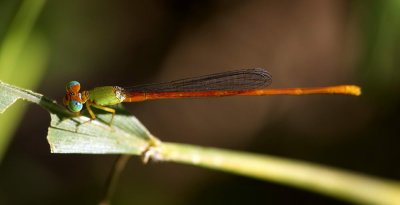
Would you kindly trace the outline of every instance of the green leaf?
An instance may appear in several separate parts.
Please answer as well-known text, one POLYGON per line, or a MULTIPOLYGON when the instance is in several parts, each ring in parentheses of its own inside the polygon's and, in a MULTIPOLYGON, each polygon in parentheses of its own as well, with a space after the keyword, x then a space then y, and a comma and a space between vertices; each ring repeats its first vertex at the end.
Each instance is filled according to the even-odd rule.
POLYGON ((17 100, 24 99, 40 105, 49 111, 51 115, 51 123, 47 138, 53 153, 105 153, 142 155, 144 160, 167 161, 181 163, 218 170, 267 181, 271 181, 327 195, 360 204, 400 204, 400 182, 388 180, 315 164, 265 155, 261 155, 215 148, 210 148, 184 144, 162 142, 153 137, 145 127, 134 117, 125 112, 121 107, 117 107, 117 113, 110 127, 109 123, 111 119, 111 114, 97 113, 97 119, 90 121, 86 114, 79 116, 75 116, 65 108, 37 93, 0 82, 0 111, 2 112, 17 100))
POLYGON ((0 93, 1 97, 0 106, 0 113, 2 113, 11 105, 17 101, 20 97, 15 95, 13 94, 15 93, 10 92, 2 86, 0 86, 0 93))
POLYGON ((52 121, 50 126, 47 138, 51 148, 52 153, 105 153, 128 154, 140 155, 146 150, 154 139, 145 127, 133 116, 121 115, 116 115, 111 126, 106 123, 111 119, 109 114, 98 115, 98 120, 89 121, 91 119, 85 116, 66 119, 61 118, 55 114, 51 114, 52 121))
POLYGON ((15 86, 4 83, 0 81, 0 113, 3 113, 7 108, 18 100, 18 99, 22 99, 30 101, 39 104, 41 99, 43 96, 37 93, 35 93, 31 91, 19 88, 15 86))
POLYGON ((37 93, 7 84, 0 81, 0 113, 2 112, 19 99, 26 100, 40 105, 51 112, 51 123, 47 137, 52 153, 111 153, 140 155, 151 145, 158 141, 149 132, 135 117, 128 115, 122 108, 118 108, 117 114, 114 118, 112 125, 107 124, 111 119, 111 114, 99 114, 98 119, 90 121, 90 118, 83 116, 76 117, 63 107, 37 93))

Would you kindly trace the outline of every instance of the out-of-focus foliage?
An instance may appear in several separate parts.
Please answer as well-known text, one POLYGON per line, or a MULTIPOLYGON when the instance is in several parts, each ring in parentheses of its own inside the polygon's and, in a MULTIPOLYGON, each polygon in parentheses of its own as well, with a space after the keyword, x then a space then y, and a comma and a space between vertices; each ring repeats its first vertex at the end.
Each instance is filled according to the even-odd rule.
MULTIPOLYGON (((9 20, 9 22, 1 21, 0 30, 1 30, 0 37, 0 80, 18 85, 24 87, 33 89, 36 88, 45 72, 48 56, 48 46, 40 31, 35 30, 34 26, 38 17, 40 14, 45 3, 45 0, 29 1, 31 0, 24 0, 18 6, 9 1, 2 1, 0 8, 5 12, 0 12, 3 16, 2 20, 9 20), (9 12, 15 10, 15 13, 9 12), (15 9, 10 9, 15 7, 15 9)), ((17 127, 25 110, 25 105, 19 104, 0 116, 0 161, 7 148, 10 138, 17 127)))
MULTIPOLYGON (((203 1, 119 1, 71 0, 49 1, 41 8, 31 5, 44 2, 34 0, 28 1, 2 0, 0 4, 0 38, 1 50, 9 37, 25 39, 23 46, 18 39, 19 48, 11 46, 13 52, 0 54, 6 56, 20 52, 19 57, 12 57, 15 67, 0 68, 0 80, 40 92, 60 101, 63 96, 65 82, 79 80, 85 89, 105 85, 130 85, 164 81, 233 69, 264 67, 273 75, 273 87, 312 86, 348 83, 363 86, 363 95, 357 98, 316 96, 310 97, 294 97, 242 98, 164 101, 132 104, 125 106, 154 134, 163 140, 237 149, 310 161, 392 179, 400 179, 398 126, 400 122, 400 79, 398 54, 399 48, 399 3, 393 0, 375 1, 321 1, 315 0, 293 1, 229 1, 225 0, 203 1), (14 23, 23 7, 42 12, 22 19, 35 25, 27 36, 11 34, 14 28, 28 25, 14 23)), ((0 170, 0 204, 97 204, 106 177, 113 162, 113 156, 61 155, 50 154, 45 136, 50 119, 46 113, 32 105, 23 119, 24 123, 18 124, 17 115, 8 113, 25 110, 15 105, 0 116, 0 150, 4 155, 0 170), (18 126, 16 132, 8 131, 18 126), (11 143, 7 136, 13 136, 11 143)), ((264 203, 291 204, 301 202, 309 204, 339 204, 333 199, 289 188, 195 168, 158 163, 144 166, 138 161, 131 161, 116 191, 115 204, 235 204, 264 203)))
POLYGON ((386 1, 358 1, 358 6, 360 7, 361 37, 363 40, 362 49, 362 55, 360 71, 366 85, 380 93, 389 92, 396 90, 400 87, 400 71, 399 73, 400 61, 399 55, 400 47, 400 2, 398 1, 384 0, 386 1))

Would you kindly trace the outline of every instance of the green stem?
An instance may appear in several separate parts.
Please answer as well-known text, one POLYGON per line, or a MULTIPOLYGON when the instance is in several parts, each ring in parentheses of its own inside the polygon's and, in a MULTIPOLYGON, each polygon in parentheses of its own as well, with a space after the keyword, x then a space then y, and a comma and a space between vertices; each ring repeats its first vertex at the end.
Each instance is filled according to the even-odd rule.
POLYGON ((126 165, 129 160, 131 156, 129 155, 119 155, 114 164, 113 168, 108 179, 106 186, 106 190, 103 198, 99 204, 100 205, 109 205, 110 203, 111 198, 115 191, 118 183, 119 178, 126 165))
POLYGON ((305 162, 302 162, 264 155, 233 151, 182 144, 174 143, 162 143, 153 148, 156 150, 152 155, 152 159, 157 160, 171 161, 199 166, 228 172, 259 179, 284 184, 343 199, 352 202, 372 204, 396 204, 400 203, 400 183, 371 177, 346 171, 305 162))
MULTIPOLYGON (((37 93, 0 82, 0 113, 18 99, 24 99, 38 104, 49 110, 52 114, 52 121, 56 122, 49 129, 48 140, 51 145, 57 148, 57 153, 101 153, 142 154, 143 162, 149 159, 182 163, 233 173, 240 175, 287 185, 362 204, 400 204, 400 183, 361 174, 305 162, 264 155, 256 154, 190 145, 162 142, 153 137, 135 118, 122 115, 118 115, 115 130, 106 125, 102 126, 102 120, 80 125, 80 132, 72 131, 76 126, 76 122, 72 120, 53 119, 55 115, 71 115, 66 109, 37 93)), ((111 178, 109 190, 113 190, 123 166, 117 164, 116 171, 111 178)), ((126 163, 122 158, 122 164, 126 163)))

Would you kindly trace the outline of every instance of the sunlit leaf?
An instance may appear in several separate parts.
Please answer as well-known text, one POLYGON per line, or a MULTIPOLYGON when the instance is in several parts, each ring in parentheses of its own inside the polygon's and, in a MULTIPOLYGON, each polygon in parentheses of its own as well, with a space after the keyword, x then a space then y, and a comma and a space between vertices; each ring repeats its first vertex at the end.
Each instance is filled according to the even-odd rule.
POLYGON ((134 117, 125 112, 121 107, 116 107, 117 113, 110 126, 111 114, 107 113, 96 113, 97 119, 90 121, 87 115, 75 116, 63 107, 37 93, 0 82, 0 111, 2 112, 19 99, 24 99, 40 105, 49 111, 51 115, 51 123, 47 137, 52 153, 76 153, 99 154, 119 154, 142 155, 144 160, 168 161, 189 164, 232 173, 253 178, 280 183, 362 204, 400 204, 400 182, 373 177, 315 164, 265 155, 196 146, 195 145, 161 142, 151 135, 143 125, 134 117))
POLYGON ((19 99, 22 99, 30 101, 39 104, 40 101, 43 96, 37 93, 31 92, 33 91, 26 90, 7 84, 0 81, 0 113, 3 113, 5 110, 19 99))
POLYGON ((155 139, 143 125, 134 117, 126 114, 122 109, 118 109, 118 113, 114 118, 112 125, 108 125, 111 119, 111 114, 99 114, 98 119, 90 121, 90 119, 84 116, 75 117, 64 108, 52 101, 45 98, 41 95, 37 93, 0 82, 0 112, 2 112, 19 99, 27 100, 40 105, 51 112, 51 123, 47 138, 53 153, 104 153, 127 154, 133 154, 138 155, 142 153, 149 145, 153 143, 155 139))
POLYGON ((99 115, 97 120, 90 121, 90 118, 86 117, 65 118, 63 119, 54 114, 51 114, 52 121, 49 130, 47 138, 53 153, 101 153, 132 154, 139 155, 146 149, 147 149, 153 138, 147 130, 135 117, 124 115, 116 115, 111 126, 106 123, 110 120, 110 115, 99 115))

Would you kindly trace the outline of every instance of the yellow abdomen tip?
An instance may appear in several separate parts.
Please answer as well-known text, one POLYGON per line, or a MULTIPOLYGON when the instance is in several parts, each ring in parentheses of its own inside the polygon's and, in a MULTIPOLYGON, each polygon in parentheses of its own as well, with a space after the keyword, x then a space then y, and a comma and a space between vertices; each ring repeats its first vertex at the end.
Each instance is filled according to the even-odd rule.
POLYGON ((357 96, 360 96, 362 92, 361 91, 361 87, 354 85, 348 85, 345 87, 346 93, 357 96))

